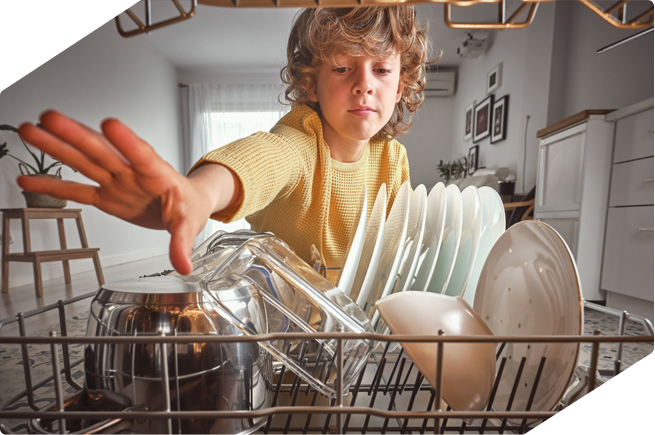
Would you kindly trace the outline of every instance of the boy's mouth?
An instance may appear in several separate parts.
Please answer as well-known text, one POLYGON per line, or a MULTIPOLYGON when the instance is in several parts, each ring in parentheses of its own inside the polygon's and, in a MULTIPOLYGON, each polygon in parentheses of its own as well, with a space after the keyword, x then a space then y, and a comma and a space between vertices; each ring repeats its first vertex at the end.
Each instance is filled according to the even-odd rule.
POLYGON ((359 107, 349 110, 348 112, 358 116, 366 117, 372 115, 376 112, 375 110, 367 106, 359 106, 359 107))

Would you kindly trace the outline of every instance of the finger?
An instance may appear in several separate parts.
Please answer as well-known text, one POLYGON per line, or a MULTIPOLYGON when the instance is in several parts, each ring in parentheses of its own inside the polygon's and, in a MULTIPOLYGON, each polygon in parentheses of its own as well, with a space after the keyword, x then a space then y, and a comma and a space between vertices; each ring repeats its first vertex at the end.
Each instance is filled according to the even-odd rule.
POLYGON ((171 262, 176 271, 183 275, 187 275, 191 273, 193 269, 190 259, 190 255, 192 251, 193 242, 195 238, 194 232, 188 222, 182 220, 180 223, 172 226, 169 230, 171 234, 171 239, 169 249, 169 254, 171 262))
POLYGON ((29 124, 22 124, 19 129, 19 133, 24 140, 52 157, 77 170, 88 178, 101 184, 108 182, 111 178, 111 174, 105 169, 94 162, 81 152, 48 132, 33 125, 29 124))
POLYGON ((84 204, 93 205, 97 205, 97 187, 74 182, 62 180, 57 180, 45 177, 40 177, 20 176, 17 180, 20 187, 27 191, 45 194, 61 199, 68 200, 84 204))
POLYGON ((165 163, 157 153, 152 146, 138 136, 130 129, 117 119, 107 119, 102 123, 101 128, 104 134, 118 150, 129 162, 134 170, 142 174, 149 175, 155 172, 152 167, 161 163, 165 163))
POLYGON ((112 173, 117 173, 125 169, 127 161, 111 143, 99 133, 84 125, 55 111, 50 110, 41 115, 41 123, 42 127, 63 141, 71 145, 98 165, 103 167, 112 173))

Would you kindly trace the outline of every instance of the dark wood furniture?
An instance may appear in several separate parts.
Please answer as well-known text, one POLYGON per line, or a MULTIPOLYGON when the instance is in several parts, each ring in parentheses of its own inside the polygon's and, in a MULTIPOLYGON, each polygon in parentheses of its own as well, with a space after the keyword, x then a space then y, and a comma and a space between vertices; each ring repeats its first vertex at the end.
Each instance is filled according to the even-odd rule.
POLYGON ((96 274, 99 285, 105 284, 98 253, 99 248, 89 248, 81 216, 81 209, 56 209, 34 208, 24 208, 22 209, 1 209, 3 218, 2 229, 2 292, 6 294, 9 290, 9 262, 13 261, 20 262, 29 262, 33 264, 36 295, 41 298, 43 294, 41 267, 41 263, 59 261, 63 263, 65 283, 71 283, 69 260, 89 258, 93 260, 96 274), (60 245, 60 250, 32 251, 30 235, 30 219, 56 219, 60 245), (19 219, 22 225, 23 245, 23 252, 9 253, 10 219, 19 219), (82 248, 74 249, 67 249, 64 221, 66 218, 75 219, 82 248))

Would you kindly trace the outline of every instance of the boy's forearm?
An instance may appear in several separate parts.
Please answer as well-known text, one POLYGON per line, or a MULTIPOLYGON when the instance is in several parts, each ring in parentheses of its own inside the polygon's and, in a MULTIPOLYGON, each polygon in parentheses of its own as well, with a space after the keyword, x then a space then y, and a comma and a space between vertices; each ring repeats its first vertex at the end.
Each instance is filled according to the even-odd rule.
POLYGON ((227 209, 235 204, 241 196, 241 184, 236 174, 226 167, 216 163, 204 163, 187 176, 189 180, 197 191, 200 192, 202 197, 208 200, 213 214, 227 209))

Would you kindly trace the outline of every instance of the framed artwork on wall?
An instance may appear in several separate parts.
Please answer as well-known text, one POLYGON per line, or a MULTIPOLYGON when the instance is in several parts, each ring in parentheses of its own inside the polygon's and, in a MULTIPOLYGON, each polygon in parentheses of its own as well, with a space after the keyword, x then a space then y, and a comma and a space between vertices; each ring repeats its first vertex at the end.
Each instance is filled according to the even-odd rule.
POLYGON ((479 145, 475 145, 469 149, 468 158, 468 175, 473 175, 473 174, 478 168, 478 157, 479 145))
POLYGON ((497 90, 501 86, 502 70, 502 63, 498 63, 487 75, 486 87, 487 95, 497 90))
POLYGON ((464 140, 466 141, 471 139, 473 135, 474 123, 474 118, 475 100, 470 105, 466 107, 465 112, 465 131, 464 140))
POLYGON ((491 95, 475 106, 474 119, 473 141, 476 142, 490 135, 491 119, 491 112, 493 104, 493 95, 491 95))
POLYGON ((495 143, 505 139, 506 137, 508 106, 509 95, 507 95, 493 102, 491 137, 491 143, 495 143))

